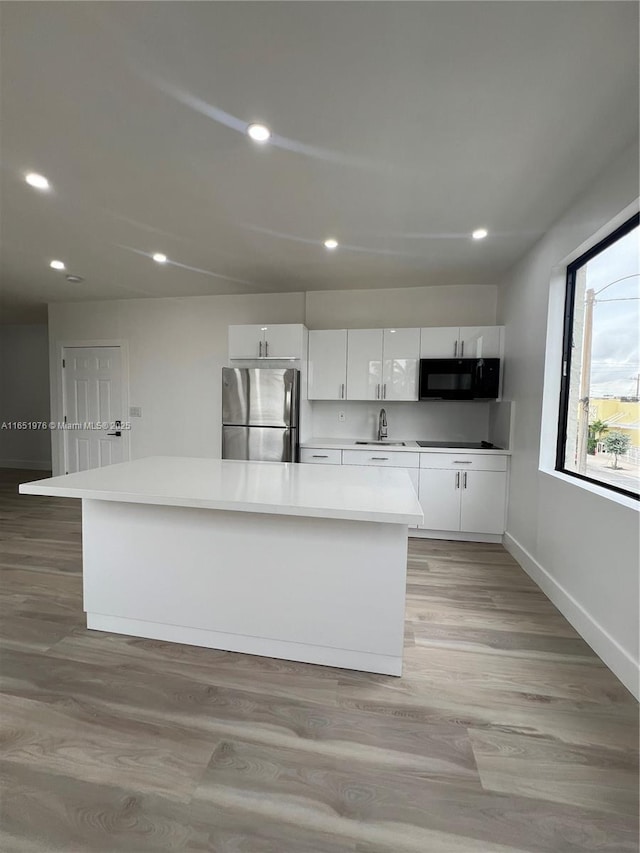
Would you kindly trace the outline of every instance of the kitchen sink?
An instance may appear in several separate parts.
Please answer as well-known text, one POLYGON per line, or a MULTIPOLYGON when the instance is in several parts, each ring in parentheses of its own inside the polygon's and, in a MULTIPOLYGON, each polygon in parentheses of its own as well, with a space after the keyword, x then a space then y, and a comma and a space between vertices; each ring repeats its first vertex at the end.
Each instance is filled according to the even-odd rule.
POLYGON ((357 445, 364 445, 387 446, 406 446, 405 442, 392 441, 386 440, 379 441, 371 440, 358 440, 354 442, 357 445))

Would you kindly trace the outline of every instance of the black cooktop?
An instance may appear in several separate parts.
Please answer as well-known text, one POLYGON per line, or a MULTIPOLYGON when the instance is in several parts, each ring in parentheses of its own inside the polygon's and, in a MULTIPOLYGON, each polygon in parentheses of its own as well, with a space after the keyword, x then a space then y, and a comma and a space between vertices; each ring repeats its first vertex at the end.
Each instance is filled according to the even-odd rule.
POLYGON ((486 441, 476 442, 435 441, 417 441, 418 446, 426 448, 440 448, 463 449, 502 449, 491 443, 486 441))

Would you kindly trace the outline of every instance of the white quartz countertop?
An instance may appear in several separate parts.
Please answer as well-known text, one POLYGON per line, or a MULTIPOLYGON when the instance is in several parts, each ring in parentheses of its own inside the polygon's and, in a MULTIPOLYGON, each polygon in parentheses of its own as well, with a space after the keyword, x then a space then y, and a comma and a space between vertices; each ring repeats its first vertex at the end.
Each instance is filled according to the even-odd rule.
POLYGON ((404 441, 404 445, 394 443, 396 439, 390 439, 391 443, 377 444, 373 438, 370 444, 357 444, 363 439, 347 438, 321 438, 313 437, 301 443, 300 448, 356 450, 360 449, 364 451, 374 448, 379 450, 381 446, 390 451, 430 453, 450 453, 454 451, 458 453, 511 455, 511 451, 497 448, 470 448, 448 447, 424 448, 419 446, 416 440, 397 439, 399 442, 404 441))
POLYGON ((19 493, 52 496, 297 516, 405 524, 423 524, 423 513, 408 474, 400 469, 348 466, 325 466, 295 463, 255 462, 186 457, 149 457, 143 459, 22 484, 19 493))

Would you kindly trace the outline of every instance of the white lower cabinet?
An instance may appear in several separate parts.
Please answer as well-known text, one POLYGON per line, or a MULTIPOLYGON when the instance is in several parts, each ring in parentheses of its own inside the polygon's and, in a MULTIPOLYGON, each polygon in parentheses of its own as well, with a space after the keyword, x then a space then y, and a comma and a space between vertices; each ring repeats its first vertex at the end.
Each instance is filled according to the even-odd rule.
MULTIPOLYGON (((446 468, 430 468, 422 467, 420 471, 419 498, 425 518, 422 529, 477 534, 503 534, 505 527, 505 514, 507 475, 506 471, 494 470, 469 470, 446 468)), ((487 467, 494 467, 495 459, 487 456, 487 467)), ((482 465, 481 456, 473 461, 478 465, 482 465)))
POLYGON ((500 535, 504 533, 507 483, 507 456, 498 454, 439 453, 395 451, 384 448, 366 449, 328 449, 305 447, 300 450, 300 461, 308 463, 389 467, 406 470, 418 495, 425 519, 419 529, 443 535, 438 538, 447 539, 446 533, 468 534, 467 539, 473 539, 474 534, 500 535))
POLYGON ((503 533, 505 528, 506 473, 491 471, 471 471, 462 475, 460 531, 479 533, 503 533))
POLYGON ((419 499, 425 518, 425 522, 420 528, 447 531, 460 531, 460 491, 456 484, 456 473, 450 470, 432 469, 424 469, 420 471, 419 486, 419 499))

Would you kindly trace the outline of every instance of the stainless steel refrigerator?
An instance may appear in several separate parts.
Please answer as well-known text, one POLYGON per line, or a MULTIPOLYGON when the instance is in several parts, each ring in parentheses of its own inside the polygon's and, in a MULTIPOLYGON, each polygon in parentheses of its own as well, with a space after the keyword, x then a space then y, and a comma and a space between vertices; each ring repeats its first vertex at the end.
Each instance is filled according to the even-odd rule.
POLYGON ((222 368, 222 459, 231 459, 292 462, 298 461, 299 383, 299 369, 248 368, 222 368))

